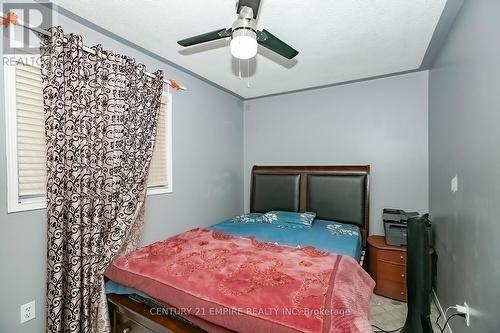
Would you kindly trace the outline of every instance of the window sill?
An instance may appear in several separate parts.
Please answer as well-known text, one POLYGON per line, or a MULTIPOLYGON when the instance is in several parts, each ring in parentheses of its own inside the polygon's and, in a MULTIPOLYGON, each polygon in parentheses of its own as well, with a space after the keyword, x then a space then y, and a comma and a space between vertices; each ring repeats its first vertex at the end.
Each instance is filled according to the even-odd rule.
POLYGON ((173 192, 171 186, 170 188, 166 187, 159 187, 157 188, 148 188, 147 193, 148 196, 155 195, 166 194, 171 193, 173 192))
MULTIPOLYGON (((46 197, 39 197, 41 198, 24 199, 20 202, 9 202, 8 209, 8 213, 15 213, 27 211, 46 209, 46 197)), ((164 194, 173 193, 172 188, 152 188, 147 190, 147 196, 157 195, 164 194)))
POLYGON ((40 198, 24 199, 21 201, 9 202, 8 209, 8 213, 14 213, 18 212, 36 210, 41 209, 45 209, 46 207, 46 198, 44 197, 38 197, 40 198))

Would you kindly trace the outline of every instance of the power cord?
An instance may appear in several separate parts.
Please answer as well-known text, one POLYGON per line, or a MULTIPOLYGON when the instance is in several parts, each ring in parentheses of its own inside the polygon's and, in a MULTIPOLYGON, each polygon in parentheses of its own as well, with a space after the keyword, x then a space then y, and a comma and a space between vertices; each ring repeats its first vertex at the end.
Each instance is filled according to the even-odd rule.
POLYGON ((445 318, 447 318, 447 312, 452 309, 457 310, 457 307, 455 306, 450 306, 445 310, 444 317, 445 318))
MULTIPOLYGON (((447 312, 451 309, 457 310, 457 307, 455 306, 450 306, 445 310, 444 314, 444 318, 447 318, 447 312)), ((435 324, 439 326, 437 327, 440 327, 439 322, 440 317, 441 319, 442 314, 443 313, 439 312, 439 316, 436 319, 435 324)), ((436 306, 437 308, 437 305, 436 306)))
POLYGON ((444 325, 442 329, 441 327, 441 333, 443 333, 446 328, 448 323, 450 319, 456 316, 460 316, 465 318, 465 314, 463 313, 456 313, 454 314, 453 314, 449 317, 447 319, 444 325))
POLYGON ((376 325, 372 325, 372 327, 376 328, 378 330, 373 332, 389 333, 392 333, 400 331, 403 327, 397 328, 399 329, 389 330, 385 330, 381 328, 376 325))
MULTIPOLYGON (((440 318, 442 317, 442 314, 439 310, 439 314, 436 319, 435 323, 440 329, 443 333, 450 319, 455 316, 461 316, 465 318, 465 314, 461 313, 456 313, 452 315, 447 319, 443 328, 440 327, 439 323, 438 323, 440 318)), ((397 328, 399 329, 389 330, 385 330, 381 328, 376 325, 372 325, 372 327, 376 328, 378 330, 373 332, 376 333, 394 333, 400 331, 403 327, 397 328)), ((444 314, 444 318, 447 318, 447 312, 452 309, 457 310, 457 306, 450 306, 445 310, 444 314)), ((438 307, 435 299, 433 297, 433 302, 435 305, 437 309, 438 307)))
MULTIPOLYGON (((464 318, 465 318, 465 314, 463 313, 454 313, 456 314, 452 314, 450 317, 449 316, 445 322, 444 326, 441 328, 438 324, 438 327, 440 327, 440 332, 443 333, 447 326, 449 321, 454 317, 456 316, 460 316, 464 318)), ((400 331, 403 327, 397 328, 399 329, 389 330, 385 330, 381 328, 376 325, 372 325, 372 327, 376 328, 378 330, 373 332, 390 333, 394 333, 400 331)), ((454 308, 453 307, 449 307, 447 310, 447 312, 450 308, 454 308)), ((437 320, 436 323, 437 325, 437 320)))
MULTIPOLYGON (((436 319, 435 324, 438 325, 438 322, 442 315, 441 311, 438 311, 439 313, 438 317, 436 319)), ((436 299, 433 297, 432 299, 434 304, 436 308, 436 309, 440 309, 439 308, 437 304, 436 299)))
MULTIPOLYGON (((435 323, 441 330, 441 328, 439 324, 439 320, 443 315, 441 311, 437 311, 439 312, 439 314, 435 321, 435 323)), ((444 318, 447 318, 447 312, 451 309, 457 310, 457 307, 455 306, 450 306, 445 310, 444 314, 444 318)), ((432 298, 434 304, 437 310, 438 309, 439 309, 438 305, 435 298, 432 298)))

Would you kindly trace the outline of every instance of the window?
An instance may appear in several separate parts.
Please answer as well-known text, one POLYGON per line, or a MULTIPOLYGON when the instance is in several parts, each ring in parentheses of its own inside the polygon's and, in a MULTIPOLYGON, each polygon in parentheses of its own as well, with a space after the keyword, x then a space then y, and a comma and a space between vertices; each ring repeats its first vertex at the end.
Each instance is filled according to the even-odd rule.
MULTIPOLYGON (((44 117, 40 67, 33 63, 24 62, 21 57, 15 66, 4 66, 5 80, 6 122, 7 175, 8 195, 8 211, 12 212, 35 209, 46 208, 46 162, 44 117)), ((157 133, 157 139, 151 163, 148 184, 148 195, 167 193, 172 192, 172 111, 171 94, 164 92, 161 105, 157 133)))
POLYGON ((167 193, 172 193, 172 101, 171 94, 163 91, 162 100, 158 121, 157 134, 155 148, 150 166, 148 182, 148 195, 167 193))

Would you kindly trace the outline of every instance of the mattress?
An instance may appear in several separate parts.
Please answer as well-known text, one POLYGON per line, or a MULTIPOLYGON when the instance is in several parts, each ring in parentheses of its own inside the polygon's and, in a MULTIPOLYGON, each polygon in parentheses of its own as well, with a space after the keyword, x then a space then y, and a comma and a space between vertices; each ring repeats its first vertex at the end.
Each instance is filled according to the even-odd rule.
POLYGON ((368 319, 368 307, 374 283, 364 270, 351 257, 322 251, 311 246, 298 248, 259 241, 253 237, 245 238, 207 229, 194 229, 137 250, 119 259, 104 274, 112 280, 137 290, 155 299, 180 309, 192 309, 196 316, 227 329, 243 332, 364 332, 371 330, 368 319))
POLYGON ((297 247, 313 246, 320 250, 349 256, 358 261, 360 260, 362 247, 362 240, 359 228, 353 225, 336 222, 317 219, 313 222, 310 228, 285 228, 275 224, 265 223, 241 223, 236 219, 228 219, 210 227, 210 229, 237 236, 249 237, 252 236, 259 240, 267 242, 297 247))

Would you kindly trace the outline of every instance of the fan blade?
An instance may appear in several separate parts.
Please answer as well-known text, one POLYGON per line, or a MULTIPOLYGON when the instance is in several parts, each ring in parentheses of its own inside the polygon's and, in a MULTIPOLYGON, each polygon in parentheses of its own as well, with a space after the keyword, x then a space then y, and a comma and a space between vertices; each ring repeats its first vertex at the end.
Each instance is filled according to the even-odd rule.
POLYGON ((256 20, 259 9, 261 0, 240 0, 238 4, 237 13, 238 14, 239 14, 242 7, 245 6, 252 8, 253 12, 253 18, 256 20))
POLYGON ((231 35, 231 29, 219 29, 221 30, 216 30, 206 33, 195 36, 181 40, 177 42, 180 45, 184 47, 190 46, 215 40, 223 38, 230 37, 231 35))
POLYGON ((260 30, 257 34, 257 40, 259 44, 279 54, 288 59, 294 58, 299 52, 278 38, 271 34, 271 33, 264 29, 262 32, 260 30))

